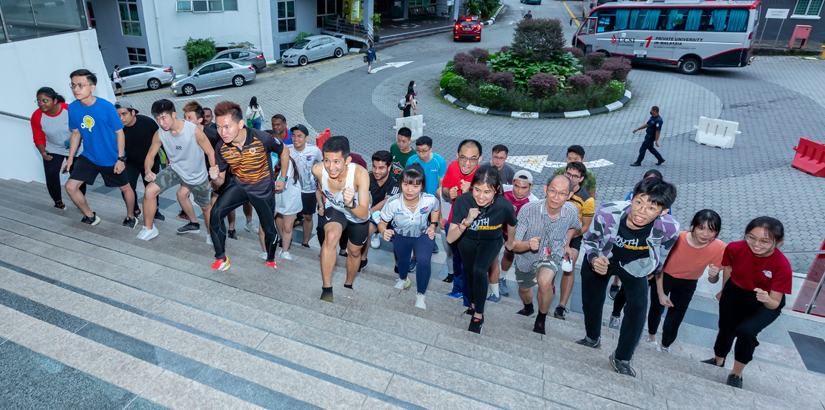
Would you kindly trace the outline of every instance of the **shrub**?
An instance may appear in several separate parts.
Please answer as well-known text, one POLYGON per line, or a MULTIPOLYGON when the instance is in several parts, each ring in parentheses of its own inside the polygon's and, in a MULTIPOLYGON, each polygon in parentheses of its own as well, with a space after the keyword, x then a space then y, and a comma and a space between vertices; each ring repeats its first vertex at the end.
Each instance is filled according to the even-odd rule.
POLYGON ((586 64, 597 68, 601 66, 605 59, 606 55, 599 51, 594 51, 588 54, 587 54, 585 58, 586 64))
POLYGON ((503 53, 508 53, 510 51, 510 47, 508 46, 503 46, 500 48, 500 52, 503 53))
POLYGON ((556 93, 559 88, 559 81, 553 74, 537 73, 532 76, 528 84, 528 87, 532 95, 538 98, 545 98, 556 93))
POLYGON ((539 111, 537 101, 531 97, 526 91, 515 89, 511 90, 505 90, 500 96, 500 101, 498 107, 490 107, 506 111, 511 111, 534 112, 539 111))
POLYGON ((217 52, 213 38, 199 39, 194 39, 190 37, 184 46, 176 47, 177 49, 181 49, 185 52, 190 68, 196 67, 214 57, 217 52))
POLYGON ((439 83, 440 88, 446 89, 450 80, 455 77, 456 77, 456 73, 445 73, 439 83))
POLYGON ((595 70, 587 72, 587 74, 593 81, 593 83, 600 87, 604 87, 608 82, 612 80, 613 72, 606 70, 595 70))
POLYGON ((479 97, 479 101, 480 106, 485 107, 489 107, 494 106, 499 104, 500 97, 504 90, 503 88, 495 85, 489 84, 484 84, 478 87, 479 97))
MULTIPOLYGON (((239 48, 251 50, 254 50, 255 47, 253 43, 245 41, 239 43, 231 42, 227 44, 228 48, 239 48)), ((305 34, 307 33, 302 33, 305 34)))
POLYGON ((457 98, 461 97, 467 87, 467 83, 466 79, 460 76, 456 75, 449 80, 446 88, 449 94, 450 94, 457 98))
POLYGON ((610 57, 604 60, 604 62, 613 62, 618 63, 624 65, 631 66, 631 62, 630 59, 623 57, 610 57))
POLYGON ((561 50, 564 52, 571 53, 574 57, 579 58, 583 57, 583 52, 580 48, 576 47, 566 47, 561 50))
POLYGON ((469 54, 461 52, 455 55, 453 59, 455 65, 458 65, 462 63, 475 63, 475 58, 469 54))
POLYGON ((498 86, 504 89, 512 89, 514 86, 514 73, 510 71, 502 71, 504 72, 493 73, 487 78, 488 83, 498 86))
POLYGON ((469 52, 470 55, 473 56, 478 63, 486 63, 489 59, 489 51, 486 49, 476 47, 476 48, 471 49, 469 52))
POLYGON ((569 86, 578 91, 582 92, 588 88, 593 84, 593 80, 589 76, 580 74, 579 75, 575 75, 568 78, 567 81, 569 86))
POLYGON ((625 90, 625 84, 617 80, 613 80, 608 82, 604 90, 605 96, 607 103, 611 103, 620 100, 624 94, 625 90))
POLYGON ((546 19, 535 18, 531 19, 523 19, 517 24, 514 35, 512 46, 513 51, 522 56, 527 57, 534 61, 550 61, 555 55, 560 54, 565 42, 561 22, 557 19, 546 19))
POLYGON ((472 64, 467 64, 462 66, 462 75, 468 82, 473 83, 486 80, 491 73, 490 69, 484 64, 478 64, 474 63, 472 64))
POLYGON ((455 73, 455 65, 454 61, 451 60, 446 63, 445 68, 441 71, 442 75, 444 74, 451 73, 455 73))
POLYGON ((621 58, 612 57, 605 60, 601 68, 603 70, 610 71, 614 80, 622 81, 626 80, 628 75, 631 70, 631 66, 629 60, 621 58))

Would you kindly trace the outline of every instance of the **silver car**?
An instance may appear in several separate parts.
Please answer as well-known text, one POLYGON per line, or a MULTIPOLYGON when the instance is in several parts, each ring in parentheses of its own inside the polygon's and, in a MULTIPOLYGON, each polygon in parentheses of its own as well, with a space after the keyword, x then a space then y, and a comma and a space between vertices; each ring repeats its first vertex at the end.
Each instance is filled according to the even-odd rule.
MULTIPOLYGON (((155 64, 140 64, 126 67, 119 70, 120 77, 122 78, 122 86, 125 91, 132 91, 146 89, 156 90, 162 86, 171 83, 175 77, 175 72, 173 66, 163 66, 155 64)), ((114 90, 114 82, 112 85, 114 90)))
POLYGON ((267 64, 263 54, 259 51, 237 48, 235 49, 230 49, 219 52, 211 59, 212 61, 221 60, 233 60, 241 62, 243 64, 251 64, 258 70, 265 68, 267 64))
POLYGON ((330 57, 340 58, 349 51, 344 39, 325 35, 311 36, 297 43, 292 47, 284 52, 282 58, 283 64, 288 66, 293 65, 305 66, 308 62, 330 57))
POLYGON ((253 65, 242 64, 239 62, 226 60, 228 61, 209 61, 194 69, 185 77, 177 79, 171 86, 172 91, 176 94, 191 95, 198 91, 224 86, 232 85, 239 87, 256 78, 256 71, 253 65))

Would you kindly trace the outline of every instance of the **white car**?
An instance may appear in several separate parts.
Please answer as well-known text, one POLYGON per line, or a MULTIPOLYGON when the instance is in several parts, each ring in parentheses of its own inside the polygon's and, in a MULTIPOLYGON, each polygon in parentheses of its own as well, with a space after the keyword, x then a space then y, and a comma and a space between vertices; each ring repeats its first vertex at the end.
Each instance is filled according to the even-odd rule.
POLYGON ((311 36, 297 43, 292 47, 284 52, 282 56, 282 63, 287 66, 296 65, 305 66, 308 62, 330 57, 340 58, 349 51, 345 41, 341 38, 324 35, 311 36))
MULTIPOLYGON (((119 70, 120 77, 122 78, 122 86, 125 91, 132 91, 146 89, 154 90, 158 89, 163 85, 169 84, 175 79, 175 72, 173 66, 163 66, 155 64, 140 64, 126 67, 119 70)), ((114 90, 114 83, 112 84, 114 90)))

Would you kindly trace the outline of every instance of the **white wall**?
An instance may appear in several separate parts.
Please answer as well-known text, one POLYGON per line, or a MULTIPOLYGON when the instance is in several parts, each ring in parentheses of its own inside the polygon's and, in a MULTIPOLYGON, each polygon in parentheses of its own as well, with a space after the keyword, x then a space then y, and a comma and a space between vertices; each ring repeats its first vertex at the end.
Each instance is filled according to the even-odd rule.
POLYGON ((141 4, 144 21, 145 33, 152 63, 172 65, 178 74, 187 74, 189 69, 184 51, 176 48, 184 45, 189 38, 212 38, 218 47, 227 47, 230 42, 240 43, 246 41, 253 43, 256 49, 263 52, 267 61, 278 57, 272 44, 269 0, 250 0, 238 1, 238 11, 229 11, 210 13, 177 12, 175 1, 153 0, 143 0, 141 4))
MULTIPOLYGON (((321 29, 317 27, 317 0, 295 0, 296 31, 278 33, 277 0, 271 0, 271 23, 273 46, 277 54, 276 57, 280 59, 280 44, 285 43, 292 43, 301 31, 312 34, 321 34, 321 29)), ((266 59, 271 59, 268 55, 266 59)))
MULTIPOLYGON (((143 36, 137 36, 123 35, 121 25, 118 2, 110 0, 90 0, 95 16, 96 29, 98 37, 101 41, 101 51, 108 73, 111 74, 116 64, 122 67, 130 66, 127 47, 141 48, 146 49, 148 61, 152 62, 153 56, 150 49, 147 45, 146 28, 147 24, 154 24, 154 21, 146 22, 147 15, 139 6, 138 11, 143 36)), ((138 3, 153 3, 152 0, 141 1, 138 3)))
MULTIPOLYGON (((76 69, 86 68, 98 75, 98 84, 95 95, 111 101, 115 101, 104 63, 98 48, 97 36, 93 29, 77 32, 9 43, 0 44, 0 78, 6 79, 0 105, 0 110, 16 114, 29 118, 37 108, 35 102, 37 89, 44 86, 52 87, 69 102, 74 100, 69 86, 70 82, 69 74, 76 69)), ((16 118, 0 115, 0 142, 3 147, 0 151, 0 178, 45 182, 41 157, 33 143, 30 123, 16 118)))

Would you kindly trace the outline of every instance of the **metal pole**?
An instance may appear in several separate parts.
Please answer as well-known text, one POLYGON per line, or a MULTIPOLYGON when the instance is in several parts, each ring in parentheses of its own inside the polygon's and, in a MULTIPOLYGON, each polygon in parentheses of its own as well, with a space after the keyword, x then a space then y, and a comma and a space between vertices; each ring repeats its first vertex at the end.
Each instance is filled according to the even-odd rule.
POLYGON ((778 42, 778 39, 781 33, 782 28, 784 24, 785 19, 783 19, 780 25, 779 32, 778 30, 777 36, 775 42, 778 42))
POLYGON ((2 27, 6 43, 10 43, 11 42, 7 26, 6 25, 5 19, 3 14, 2 5, 0 5, 0 24, 2 24, 2 27))
POLYGON ((29 0, 30 4, 31 11, 34 25, 37 26, 37 22, 36 15, 32 0, 29 0))
POLYGON ((812 297, 809 303, 807 304, 805 313, 809 315, 815 306, 814 304, 822 289, 825 282, 825 274, 823 274, 815 291, 814 292, 812 297))
POLYGON ((81 9, 83 14, 82 20, 86 23, 86 29, 92 29, 90 20, 89 19, 89 13, 87 7, 86 1, 82 0, 78 0, 78 1, 81 5, 81 9))
POLYGON ((761 44, 767 27, 767 22, 771 19, 766 19, 765 21, 761 35, 759 39, 759 43, 761 44))

